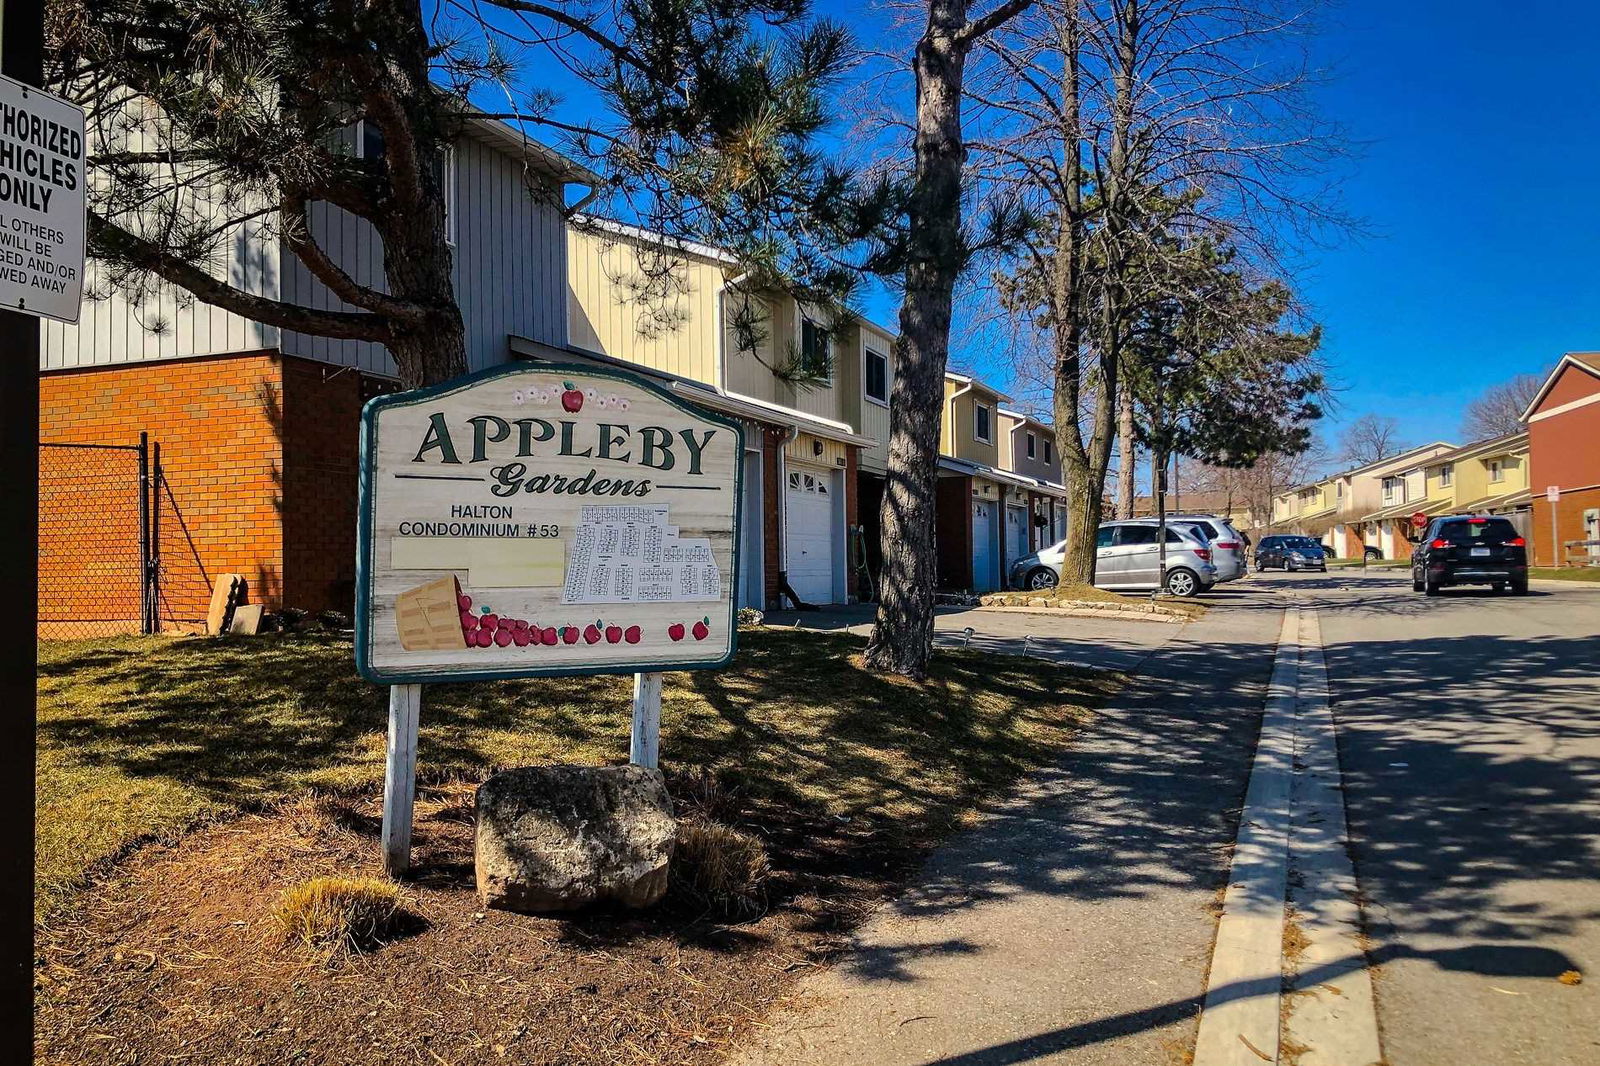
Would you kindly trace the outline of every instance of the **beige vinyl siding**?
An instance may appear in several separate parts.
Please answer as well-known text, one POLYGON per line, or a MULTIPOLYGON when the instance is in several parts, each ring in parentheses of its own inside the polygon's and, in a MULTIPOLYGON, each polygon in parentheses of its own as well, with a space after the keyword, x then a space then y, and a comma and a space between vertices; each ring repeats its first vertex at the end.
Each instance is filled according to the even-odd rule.
POLYGON ((798 433, 794 439, 785 446, 785 456, 787 460, 840 468, 847 464, 847 446, 840 442, 814 436, 807 433, 798 433), (817 444, 821 444, 821 452, 817 452, 817 444))
POLYGON ((710 384, 720 384, 718 365, 718 296, 725 277, 720 265, 682 253, 654 254, 624 236, 568 229, 569 342, 576 347, 710 384), (669 271, 667 288, 653 291, 664 271, 669 271))
POLYGON ((724 297, 727 306, 725 351, 726 373, 725 388, 732 393, 774 403, 780 402, 777 382, 770 367, 775 366, 776 336, 771 305, 761 297, 738 292, 727 292, 724 297), (739 308, 747 305, 755 308, 761 319, 759 344, 754 352, 740 350, 738 339, 731 324, 739 308))
POLYGON ((886 380, 891 390, 893 381, 892 336, 874 326, 863 322, 857 332, 858 338, 855 348, 856 383, 854 391, 857 412, 848 419, 859 433, 877 441, 872 447, 862 449, 859 459, 861 468, 873 472, 886 471, 890 422, 888 407, 866 398, 864 392, 865 363, 868 348, 885 356, 889 364, 886 380))
POLYGON ((998 437, 1002 431, 998 396, 979 385, 962 391, 964 385, 947 379, 945 383, 946 401, 940 452, 960 459, 998 467, 999 459, 998 437), (975 434, 975 406, 980 403, 988 407, 990 414, 990 440, 986 442, 978 440, 975 434))

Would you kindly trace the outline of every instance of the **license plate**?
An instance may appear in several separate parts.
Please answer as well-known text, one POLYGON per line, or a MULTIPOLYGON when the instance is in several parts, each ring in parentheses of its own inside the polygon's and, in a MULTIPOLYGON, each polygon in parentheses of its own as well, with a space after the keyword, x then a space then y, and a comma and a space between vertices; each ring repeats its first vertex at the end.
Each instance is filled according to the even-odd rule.
POLYGON ((1491 554, 1491 549, 1484 547, 1476 547, 1471 549, 1471 557, 1489 557, 1491 554))

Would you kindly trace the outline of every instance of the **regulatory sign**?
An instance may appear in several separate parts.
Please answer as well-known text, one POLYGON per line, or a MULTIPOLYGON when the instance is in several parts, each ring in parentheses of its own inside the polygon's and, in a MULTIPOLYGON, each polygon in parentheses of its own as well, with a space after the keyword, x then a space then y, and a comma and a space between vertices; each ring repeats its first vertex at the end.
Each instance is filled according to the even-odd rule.
POLYGON ((1551 485, 1546 487, 1545 495, 1548 502, 1555 503, 1559 501, 1561 494, 1561 488, 1557 485, 1551 485))
POLYGON ((80 314, 85 256, 86 205, 85 192, 85 113, 73 104, 12 79, 0 75, 0 306, 76 324, 80 314))
POLYGON ((698 409, 640 376, 606 368, 548 364, 516 364, 470 375, 436 387, 374 398, 363 412, 356 649, 358 669, 369 679, 389 684, 593 673, 630 673, 718 666, 731 659, 736 643, 735 593, 743 435, 738 422, 698 409))
POLYGON ((1417 529, 1423 529, 1427 524, 1427 517, 1425 513, 1419 511, 1412 514, 1410 518, 1410 522, 1413 527, 1417 529))

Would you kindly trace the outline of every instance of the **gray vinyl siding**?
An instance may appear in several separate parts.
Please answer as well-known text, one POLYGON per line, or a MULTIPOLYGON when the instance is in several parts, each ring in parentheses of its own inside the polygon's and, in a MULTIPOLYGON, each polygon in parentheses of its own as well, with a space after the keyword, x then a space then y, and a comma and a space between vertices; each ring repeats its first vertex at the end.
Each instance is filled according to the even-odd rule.
MULTIPOLYGON (((507 335, 514 334, 561 348, 566 344, 566 232, 560 186, 512 157, 469 136, 456 146, 454 286, 465 321, 469 368, 476 370, 508 359, 507 335), (538 197, 529 191, 529 181, 537 183, 538 197)), ((41 338, 41 369, 49 370, 277 348, 291 354, 393 376, 393 361, 380 344, 328 339, 265 326, 192 299, 180 301, 173 286, 164 286, 160 302, 138 312, 119 295, 85 303, 78 327, 46 322, 41 338), (159 320, 166 324, 160 331, 149 328, 159 320)), ((231 283, 257 294, 320 309, 356 310, 333 296, 281 242, 270 220, 243 226, 226 267, 231 283)), ((324 202, 311 207, 311 228, 331 258, 359 282, 383 290, 383 247, 371 224, 324 202)))
MULTIPOLYGON (((457 144, 455 167, 455 238, 453 278, 465 325, 469 368, 475 370, 503 363, 508 357, 507 336, 512 333, 559 347, 566 343, 565 221, 557 189, 536 174, 542 196, 537 200, 524 183, 522 163, 476 140, 466 139, 457 144)), ((370 224, 328 204, 315 206, 312 225, 330 255, 361 284, 384 290, 381 242, 370 224)), ((286 331, 284 352, 388 375, 396 373, 393 362, 381 345, 363 341, 333 340, 286 331)), ((292 253, 285 252, 284 298, 321 309, 355 310, 332 295, 292 253)))
MULTIPOLYGON (((171 284, 161 283, 152 298, 136 306, 117 291, 92 298, 102 283, 92 261, 86 269, 85 297, 76 326, 44 320, 40 340, 40 368, 47 371, 273 348, 278 345, 279 330, 198 301, 171 284)), ((232 254, 212 272, 216 277, 226 276, 231 284, 255 295, 276 298, 279 277, 277 240, 267 236, 263 220, 244 223, 228 246, 232 254)))

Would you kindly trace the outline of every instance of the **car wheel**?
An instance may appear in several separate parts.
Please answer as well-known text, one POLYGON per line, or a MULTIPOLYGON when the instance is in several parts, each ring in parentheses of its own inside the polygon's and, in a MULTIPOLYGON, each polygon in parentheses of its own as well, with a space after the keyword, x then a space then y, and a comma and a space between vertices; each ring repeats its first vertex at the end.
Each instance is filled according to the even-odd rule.
POLYGON ((1180 567, 1170 571, 1167 575, 1165 586, 1168 593, 1180 597, 1193 597, 1201 590, 1202 586, 1198 576, 1192 571, 1186 568, 1180 567))
POLYGON ((1412 578, 1412 584, 1413 592, 1424 592, 1424 583, 1422 579, 1418 577, 1416 571, 1413 571, 1412 578))
POLYGON ((1059 581, 1058 575, 1052 570, 1046 567, 1040 567, 1031 572, 1026 579, 1025 583, 1028 590, 1039 591, 1055 588, 1059 581))
POLYGON ((1428 596, 1438 596, 1440 589, 1440 584, 1425 575, 1424 578, 1424 593, 1428 596))
POLYGON ((1370 561, 1375 560, 1381 560, 1382 554, 1380 550, 1372 547, 1368 547, 1363 550, 1365 558, 1370 561))
POLYGON ((1527 579, 1513 580, 1510 584, 1511 591, 1513 595, 1523 596, 1527 595, 1529 590, 1527 579))
POLYGON ((1297 565, 1293 559, 1285 560, 1284 567, 1285 571, 1291 573, 1297 571, 1297 565))

